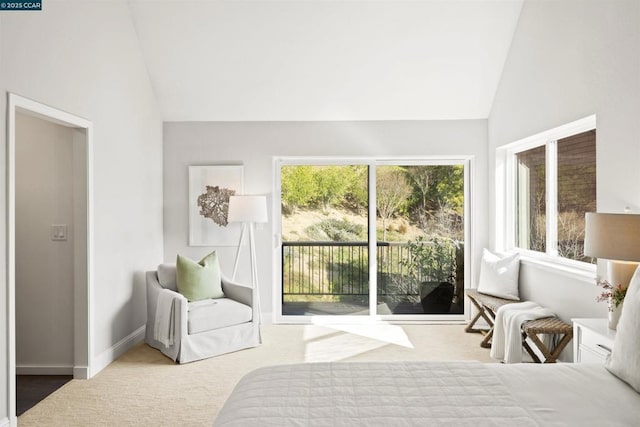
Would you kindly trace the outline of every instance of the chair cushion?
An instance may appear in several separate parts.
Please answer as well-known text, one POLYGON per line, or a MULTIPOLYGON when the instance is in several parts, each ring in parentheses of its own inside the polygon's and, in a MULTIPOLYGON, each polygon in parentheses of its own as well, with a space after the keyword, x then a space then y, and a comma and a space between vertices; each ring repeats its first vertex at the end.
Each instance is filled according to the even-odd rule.
POLYGON ((209 298, 220 298, 225 296, 222 290, 220 269, 217 255, 215 251, 205 256, 198 264, 185 256, 177 255, 176 267, 177 271, 177 287, 179 292, 190 301, 196 301, 209 298))
POLYGON ((217 299, 209 299, 198 301, 188 303, 188 334, 195 334, 248 322, 252 320, 252 308, 246 305, 229 298, 219 298, 217 299))
POLYGON ((160 264, 157 269, 157 275, 159 284, 165 289, 169 289, 177 292, 176 269, 176 264, 160 264))

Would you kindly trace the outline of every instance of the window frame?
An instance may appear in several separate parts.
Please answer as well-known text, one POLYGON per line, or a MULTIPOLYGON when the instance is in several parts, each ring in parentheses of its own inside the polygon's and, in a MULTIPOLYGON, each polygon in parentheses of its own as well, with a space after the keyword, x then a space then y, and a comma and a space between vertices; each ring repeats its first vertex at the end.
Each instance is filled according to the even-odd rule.
POLYGON ((557 146, 558 140, 588 131, 596 129, 596 116, 592 115, 582 119, 548 130, 514 142, 497 149, 497 167, 503 166, 503 175, 504 197, 502 201, 503 207, 498 206, 496 220, 496 242, 503 250, 520 254, 524 259, 548 265, 560 267, 582 273, 594 274, 596 270, 596 265, 585 262, 563 257, 558 254, 557 238, 558 204, 558 165, 557 146), (517 196, 517 154, 545 145, 545 170, 546 180, 545 184, 546 214, 546 251, 542 252, 516 247, 516 229, 517 218, 516 214, 517 196), (504 230, 497 230, 501 223, 504 230))

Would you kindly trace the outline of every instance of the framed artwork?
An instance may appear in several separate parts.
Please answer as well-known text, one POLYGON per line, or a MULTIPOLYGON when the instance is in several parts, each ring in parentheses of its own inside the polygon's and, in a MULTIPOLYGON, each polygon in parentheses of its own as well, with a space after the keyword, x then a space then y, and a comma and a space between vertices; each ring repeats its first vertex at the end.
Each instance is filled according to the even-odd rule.
POLYGON ((241 224, 229 224, 227 220, 229 197, 233 195, 240 195, 243 191, 243 166, 189 166, 189 246, 237 246, 241 224))

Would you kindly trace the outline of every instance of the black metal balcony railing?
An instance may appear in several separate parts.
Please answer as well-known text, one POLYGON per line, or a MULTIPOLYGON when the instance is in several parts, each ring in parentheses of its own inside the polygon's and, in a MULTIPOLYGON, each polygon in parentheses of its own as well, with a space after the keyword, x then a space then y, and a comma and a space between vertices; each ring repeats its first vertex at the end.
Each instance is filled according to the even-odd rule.
MULTIPOLYGON (((283 297, 297 295, 320 296, 365 296, 369 295, 368 242, 297 242, 283 242, 282 249, 283 271, 283 297)), ((406 279, 409 275, 408 267, 402 262, 410 257, 409 246, 405 243, 377 242, 378 295, 390 295, 419 296, 418 283, 412 284, 406 279), (398 281, 403 281, 402 289, 398 289, 398 281)))

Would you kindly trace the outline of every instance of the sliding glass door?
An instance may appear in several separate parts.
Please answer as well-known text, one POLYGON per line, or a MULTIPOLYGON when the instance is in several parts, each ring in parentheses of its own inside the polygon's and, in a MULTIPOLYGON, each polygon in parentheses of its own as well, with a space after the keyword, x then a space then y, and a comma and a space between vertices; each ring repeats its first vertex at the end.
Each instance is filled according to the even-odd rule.
POLYGON ((330 316, 334 315, 403 317, 446 316, 463 314, 466 218, 465 211, 466 161, 428 161, 412 162, 371 160, 360 164, 340 161, 288 160, 282 159, 278 166, 278 179, 280 190, 281 316, 330 316))
POLYGON ((464 165, 409 165, 400 163, 395 165, 385 165, 376 167, 377 247, 377 284, 378 314, 424 315, 429 314, 459 314, 463 312, 464 272, 464 165))
POLYGON ((281 169, 282 251, 282 315, 369 315, 369 309, 368 202, 368 167, 364 165, 283 165, 281 169))

